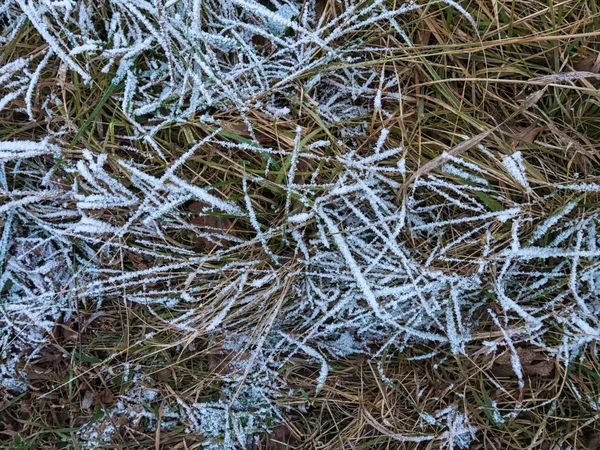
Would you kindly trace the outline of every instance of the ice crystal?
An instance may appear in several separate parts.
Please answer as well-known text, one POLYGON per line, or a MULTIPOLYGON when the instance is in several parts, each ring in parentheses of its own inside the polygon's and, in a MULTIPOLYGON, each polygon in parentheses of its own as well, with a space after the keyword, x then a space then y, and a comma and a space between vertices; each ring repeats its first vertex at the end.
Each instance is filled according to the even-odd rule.
MULTIPOLYGON (((600 185, 582 182, 542 186, 531 181, 527 154, 518 151, 508 155, 478 143, 467 151, 480 152, 496 166, 494 173, 463 154, 441 153, 442 164, 430 171, 415 171, 407 151, 393 142, 389 128, 371 131, 367 117, 388 117, 405 98, 398 94, 394 70, 349 63, 364 60, 365 52, 387 52, 355 39, 356 31, 375 23, 387 23, 400 32, 402 16, 421 7, 413 2, 391 8, 385 1, 347 1, 345 10, 328 22, 317 16, 315 2, 232 0, 135 1, 131 0, 71 1, 2 0, 0 6, 3 42, 12 42, 25 22, 49 50, 26 58, 2 61, 0 110, 20 101, 28 119, 48 124, 46 138, 0 142, 0 266, 0 376, 3 387, 23 391, 28 383, 21 367, 33 359, 58 322, 76 313, 84 305, 99 308, 108 300, 137 303, 169 329, 196 336, 239 337, 246 326, 255 333, 234 345, 239 370, 223 377, 222 397, 213 401, 180 400, 164 407, 162 425, 152 416, 153 391, 147 386, 130 388, 103 420, 84 428, 80 436, 91 444, 109 442, 118 431, 107 416, 119 416, 145 430, 179 425, 205 436, 208 448, 242 448, 282 419, 276 393, 286 387, 276 373, 297 355, 314 365, 317 388, 327 386, 331 360, 361 354, 377 360, 417 342, 444 344, 454 354, 464 354, 480 321, 492 322, 501 337, 488 345, 490 351, 507 350, 521 386, 526 382, 516 346, 519 341, 543 348, 546 329, 559 325, 565 330, 560 347, 552 350, 567 364, 600 335, 600 253, 597 240, 598 217, 577 194, 558 210, 549 211, 549 200, 565 193, 595 194, 600 185), (92 62, 100 61, 110 83, 107 94, 117 101, 128 125, 120 151, 104 152, 73 137, 75 125, 56 118, 63 100, 39 87, 43 72, 51 66, 92 86, 92 62), (190 175, 186 168, 207 147, 229 155, 237 195, 225 198, 217 187, 190 175), (166 153, 158 136, 167 128, 189 123, 201 123, 202 138, 186 135, 188 146, 175 158, 166 153), (326 140, 312 140, 289 99, 303 92, 325 128, 333 130, 326 140), (262 142, 249 112, 256 108, 270 120, 291 122, 290 137, 276 145, 262 142), (264 212, 253 193, 267 186, 283 194, 282 211, 264 212), (246 137, 230 132, 221 113, 236 109, 246 137), (259 171, 241 171, 248 152, 269 162, 259 171), (205 245, 201 250, 173 240, 177 232, 205 245), (497 187, 496 179, 513 181, 509 195, 497 187), (243 323, 249 311, 265 319, 255 323, 243 323), (185 205, 200 204, 195 222, 185 205), (308 177, 301 175, 309 162, 319 167, 308 177), (122 254, 134 262, 133 267, 121 268, 122 254), (237 235, 227 221, 241 225, 245 232, 237 235), (171 311, 168 320, 156 312, 159 307, 171 311), (274 178, 275 157, 284 163, 274 178)), ((467 448, 476 431, 465 414, 454 407, 422 418, 445 428, 440 439, 447 448, 467 448)), ((455 1, 445 0, 476 28, 475 19, 455 1)), ((551 81, 568 81, 584 75, 554 76, 551 81)))

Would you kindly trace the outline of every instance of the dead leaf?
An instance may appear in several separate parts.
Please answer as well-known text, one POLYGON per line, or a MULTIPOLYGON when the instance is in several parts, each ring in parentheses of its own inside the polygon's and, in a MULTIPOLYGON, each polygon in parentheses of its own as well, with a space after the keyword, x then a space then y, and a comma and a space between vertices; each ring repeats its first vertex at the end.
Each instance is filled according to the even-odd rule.
MULTIPOLYGON (((537 352, 531 349, 522 348, 518 348, 517 352, 523 371, 524 375, 548 377, 554 369, 554 361, 547 359, 543 353, 537 352)), ((491 371, 497 376, 504 377, 516 377, 512 365, 512 353, 508 351, 495 360, 491 371)))
MULTIPOLYGON (((217 217, 208 215, 196 216, 191 220, 192 224, 200 227, 202 232, 210 233, 235 235, 235 232, 232 231, 233 223, 230 219, 217 217)), ((203 247, 209 250, 217 246, 217 244, 206 238, 202 237, 196 237, 196 246, 203 247)))
POLYGON ((511 135, 507 140, 512 146, 516 146, 520 144, 526 144, 524 143, 532 144, 538 136, 542 131, 546 130, 546 127, 541 126, 537 126, 533 124, 527 127, 514 126, 510 126, 504 127, 511 135))
POLYGON ((192 203, 188 206, 188 209, 189 211, 194 213, 198 213, 202 212, 203 209, 208 206, 206 203, 197 201, 192 203))
POLYGON ((84 397, 81 403, 81 409, 84 410, 90 409, 93 404, 94 404, 94 399, 95 395, 93 391, 87 390, 84 395, 84 397))
POLYGON ((586 444, 587 449, 590 450, 600 450, 600 433, 593 433, 592 435, 588 436, 586 444))
POLYGON ((220 375, 229 375, 241 372, 244 364, 235 364, 238 363, 242 363, 251 359, 252 355, 248 352, 237 353, 231 352, 226 354, 224 353, 213 354, 215 353, 208 353, 208 366, 210 373, 220 375))
POLYGON ((164 368, 156 372, 156 377, 158 381, 164 382, 171 378, 171 370, 167 368, 164 368))
POLYGON ((316 0, 315 7, 315 18, 317 21, 320 20, 324 13, 327 5, 327 1, 325 0, 316 0))
POLYGON ((74 330, 73 329, 72 327, 73 321, 69 321, 69 325, 65 324, 58 324, 61 328, 62 335, 65 340, 68 341, 77 341, 78 339, 78 332, 74 330))
POLYGON ((418 30, 417 35, 417 39, 415 40, 415 44, 418 45, 424 46, 428 44, 430 40, 432 33, 430 29, 424 28, 422 28, 418 30))
POLYGON ((51 368, 42 370, 34 367, 30 367, 25 370, 26 378, 30 381, 50 381, 55 379, 55 372, 51 368))
POLYGON ((150 266, 146 261, 143 256, 137 253, 126 251, 125 253, 127 261, 129 261, 133 267, 137 270, 145 270, 149 268, 150 266))
POLYGON ((222 124, 222 128, 226 131, 234 134, 238 136, 247 138, 248 139, 252 138, 252 137, 246 125, 242 124, 238 124, 228 123, 226 124, 222 124))
POLYGON ((294 184, 305 184, 307 177, 306 173, 312 172, 311 168, 309 164, 306 160, 301 159, 297 162, 296 169, 294 176, 294 181, 293 179, 294 184))
POLYGON ((545 360, 547 361, 542 361, 535 364, 527 365, 523 367, 524 373, 527 375, 535 375, 545 377, 549 377, 554 369, 554 362, 551 360, 545 360))
POLYGON ((92 403, 94 405, 111 405, 114 401, 114 396, 112 392, 108 389, 104 389, 100 394, 96 395, 93 400, 92 403))
POLYGON ((495 376, 504 378, 508 377, 512 377, 516 376, 516 375, 513 370, 512 365, 498 364, 495 363, 492 368, 492 372, 495 376))
POLYGON ((257 34, 252 37, 252 42, 256 48, 261 48, 265 46, 268 42, 266 38, 260 35, 257 34))
POLYGON ((63 353, 58 350, 55 346, 51 345, 47 345, 42 348, 39 352, 41 358, 36 362, 48 362, 55 363, 63 359, 63 353))
POLYGON ((281 424, 274 428, 271 436, 267 439, 266 446, 266 450, 283 450, 289 448, 289 444, 293 443, 294 440, 291 432, 289 428, 286 424, 281 424))
POLYGON ((600 73, 600 54, 596 55, 589 55, 581 57, 574 65, 574 69, 577 71, 585 72, 600 73))
MULTIPOLYGON (((518 348, 517 350, 517 354, 519 357, 521 364, 529 364, 535 360, 536 356, 535 352, 530 349, 518 348)), ((495 363, 502 365, 512 365, 512 354, 509 350, 496 359, 495 363)))
POLYGON ((234 224, 230 219, 207 215, 203 215, 192 218, 192 224, 199 226, 218 230, 222 230, 226 231, 234 224))

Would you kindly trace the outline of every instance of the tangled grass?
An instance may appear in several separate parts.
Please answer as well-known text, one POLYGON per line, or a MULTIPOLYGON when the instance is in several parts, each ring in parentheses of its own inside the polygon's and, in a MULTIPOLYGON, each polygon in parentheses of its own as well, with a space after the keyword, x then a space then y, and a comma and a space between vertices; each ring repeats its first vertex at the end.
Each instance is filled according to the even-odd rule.
POLYGON ((264 449, 405 448, 600 448, 598 353, 600 299, 599 202, 599 15, 596 0, 415 2, 373 1, 136 0, 64 1, 4 0, 0 5, 0 121, 0 267, 0 436, 7 448, 260 448, 264 449))

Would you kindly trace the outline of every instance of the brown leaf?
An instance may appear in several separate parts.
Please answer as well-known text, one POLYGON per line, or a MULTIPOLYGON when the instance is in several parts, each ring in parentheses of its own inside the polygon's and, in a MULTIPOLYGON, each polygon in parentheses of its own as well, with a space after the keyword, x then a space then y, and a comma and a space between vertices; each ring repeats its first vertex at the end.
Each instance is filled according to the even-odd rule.
POLYGON ((420 28, 417 33, 417 37, 415 41, 415 44, 424 46, 428 44, 430 40, 432 33, 430 29, 426 28, 420 28))
POLYGON ((291 432, 289 428, 286 424, 281 424, 274 428, 272 434, 268 439, 266 445, 266 450, 283 450, 289 448, 289 444, 293 443, 293 437, 291 432))
POLYGON ((509 127, 510 131, 513 136, 508 138, 508 142, 512 145, 517 145, 521 144, 526 143, 532 144, 540 133, 546 129, 545 127, 540 127, 535 125, 531 125, 528 127, 513 126, 509 127))
POLYGON ((92 391, 88 390, 85 393, 81 403, 81 409, 84 410, 90 409, 91 407, 94 403, 95 395, 92 391))
MULTIPOLYGON (((529 349, 517 348, 517 354, 522 364, 530 364, 535 358, 535 352, 529 349)), ((495 364, 502 365, 512 365, 512 352, 507 351, 495 360, 495 364)))
POLYGON ((191 212, 196 213, 201 213, 204 208, 208 206, 205 202, 195 201, 188 206, 188 210, 191 212))
POLYGON ((208 368, 210 373, 212 373, 216 371, 219 367, 222 361, 222 358, 218 357, 220 355, 216 355, 210 352, 207 356, 208 368))
POLYGON ((156 372, 156 377, 158 381, 164 382, 171 378, 171 370, 167 368, 164 368, 156 372))
POLYGON ((262 36, 257 34, 258 35, 254 35, 251 40, 255 47, 260 48, 265 46, 268 42, 266 38, 262 36))
POLYGON ((77 341, 78 339, 78 332, 72 329, 71 327, 74 321, 70 321, 69 326, 66 324, 58 324, 61 328, 62 335, 65 340, 70 341, 77 341))
POLYGON ((253 356, 247 352, 237 353, 231 352, 229 353, 220 353, 216 354, 212 353, 208 354, 208 366, 210 373, 221 375, 229 375, 240 372, 242 369, 240 365, 235 364, 236 362, 247 361, 253 356))
MULTIPOLYGON (((235 235, 235 232, 232 231, 233 223, 230 219, 206 215, 203 215, 192 218, 191 222, 195 225, 201 228, 203 232, 211 233, 235 235)), ((208 249, 215 248, 216 244, 208 239, 201 237, 196 237, 196 245, 208 249)))
POLYGON ((108 389, 104 389, 104 390, 95 396, 92 402, 93 405, 111 405, 114 401, 114 396, 112 392, 108 389))
POLYGON ((302 159, 297 162, 293 183, 296 184, 305 184, 307 176, 305 173, 312 171, 309 163, 305 160, 302 159))
POLYGON ((574 69, 577 71, 597 73, 600 73, 600 54, 598 55, 589 55, 581 57, 574 65, 574 69))
POLYGON ((192 218, 192 222, 193 224, 201 227, 205 227, 213 229, 226 231, 234 224, 230 219, 226 218, 222 218, 208 215, 203 215, 192 218))
POLYGON ((316 0, 315 7, 315 16, 316 20, 320 19, 324 13, 327 5, 327 0, 316 0))
POLYGON ((57 373, 51 368, 43 368, 37 365, 31 365, 25 369, 26 378, 30 381, 44 381, 55 380, 57 373))
MULTIPOLYGON (((531 349, 523 348, 518 348, 517 352, 524 374, 530 376, 534 375, 546 377, 550 375, 554 369, 554 361, 546 359, 546 357, 543 353, 537 352, 531 349)), ((491 371, 497 376, 504 377, 516 377, 512 365, 512 353, 508 351, 495 360, 491 371)))
POLYGON ((149 268, 150 267, 145 260, 143 256, 137 253, 126 251, 125 254, 126 254, 126 258, 136 270, 145 270, 149 268))
POLYGON ((236 135, 241 137, 250 138, 252 137, 246 125, 242 124, 225 123, 221 125, 224 130, 231 133, 236 134, 236 135))
POLYGON ((593 433, 593 434, 587 437, 587 439, 586 446, 588 450, 600 450, 600 433, 593 433))
POLYGON ((57 362, 63 359, 63 354, 55 346, 51 345, 47 345, 42 348, 39 352, 41 357, 37 362, 57 362))
POLYGON ((542 361, 537 363, 523 366, 524 373, 528 375, 536 375, 544 377, 549 377, 554 369, 554 362, 551 360, 542 361))
POLYGON ((516 375, 513 370, 512 365, 501 364, 497 364, 495 363, 492 368, 492 372, 495 376, 504 378, 508 377, 512 377, 516 376, 516 375))

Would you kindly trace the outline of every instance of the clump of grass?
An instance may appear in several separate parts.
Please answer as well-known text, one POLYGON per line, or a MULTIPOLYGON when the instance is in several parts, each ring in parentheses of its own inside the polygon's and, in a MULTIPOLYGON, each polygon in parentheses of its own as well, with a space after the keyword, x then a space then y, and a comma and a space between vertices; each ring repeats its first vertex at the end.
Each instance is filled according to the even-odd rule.
POLYGON ((56 5, 7 0, 2 5, 0 136, 1 237, 0 322, 3 439, 12 448, 91 447, 178 448, 573 448, 597 445, 598 203, 597 3, 593 0, 554 5, 543 2, 456 2, 400 5, 393 1, 221 2, 64 2, 56 5))

